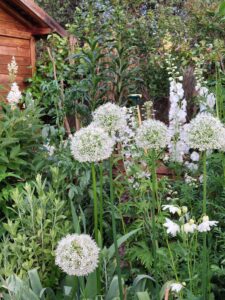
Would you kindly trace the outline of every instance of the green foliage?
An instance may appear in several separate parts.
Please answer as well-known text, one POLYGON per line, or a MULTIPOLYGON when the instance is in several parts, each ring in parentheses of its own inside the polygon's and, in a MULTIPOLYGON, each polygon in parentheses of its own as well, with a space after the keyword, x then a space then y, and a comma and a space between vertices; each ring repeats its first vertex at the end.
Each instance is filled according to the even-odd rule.
POLYGON ((70 232, 71 225, 68 219, 68 207, 66 202, 59 198, 54 185, 50 188, 45 180, 44 182, 39 174, 35 181, 30 183, 26 183, 21 191, 16 187, 11 193, 13 204, 11 208, 16 215, 15 219, 9 219, 3 226, 5 230, 5 237, 1 243, 2 252, 0 257, 1 265, 1 275, 8 276, 14 272, 22 277, 26 272, 33 268, 37 268, 45 285, 53 285, 59 280, 59 273, 56 267, 54 267, 54 251, 57 243, 60 238, 70 232))

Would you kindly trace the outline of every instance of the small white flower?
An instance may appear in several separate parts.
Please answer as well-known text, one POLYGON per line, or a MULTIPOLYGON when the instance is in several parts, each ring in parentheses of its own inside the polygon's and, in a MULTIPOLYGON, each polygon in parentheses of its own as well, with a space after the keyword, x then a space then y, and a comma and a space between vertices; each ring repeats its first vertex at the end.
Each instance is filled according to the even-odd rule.
POLYGON ((162 207, 165 212, 165 210, 169 210, 169 212, 173 214, 178 213, 179 216, 181 212, 181 209, 179 207, 172 205, 163 205, 162 207))
POLYGON ((71 151, 75 159, 81 162, 97 162, 106 159, 110 157, 112 153, 114 145, 114 140, 101 128, 96 127, 92 125, 87 126, 89 127, 83 128, 76 132, 72 138, 70 138, 71 142, 71 151))
POLYGON ((166 222, 162 225, 167 228, 167 233, 172 235, 174 237, 180 232, 180 228, 179 225, 178 225, 172 221, 170 219, 166 218, 166 222))
POLYGON ((218 226, 216 225, 220 222, 216 221, 209 221, 209 217, 208 216, 204 216, 203 218, 203 222, 198 225, 198 231, 201 232, 206 232, 211 230, 211 227, 216 226, 218 226))
POLYGON ((44 146, 48 153, 50 157, 53 156, 53 155, 55 151, 55 147, 51 145, 48 143, 44 145, 44 146))
POLYGON ((167 126, 163 123, 157 120, 150 119, 143 122, 141 126, 137 129, 136 143, 138 147, 146 149, 153 149, 158 150, 162 149, 166 147, 168 143, 168 131, 167 126))
POLYGON ((18 66, 16 62, 15 57, 13 56, 11 61, 8 65, 8 70, 10 78, 11 77, 15 77, 18 72, 18 66))
POLYGON ((216 103, 216 99, 213 93, 210 93, 207 97, 206 102, 209 108, 212 109, 213 109, 216 103))
POLYGON ((190 219, 189 222, 185 223, 181 228, 182 231, 186 233, 195 233, 193 232, 197 229, 197 225, 195 224, 193 219, 190 219))
POLYGON ((55 252, 56 257, 55 262, 63 271, 69 275, 85 276, 91 273, 96 269, 98 265, 99 253, 100 249, 98 247, 96 243, 89 235, 83 234, 80 235, 76 234, 71 234, 73 235, 68 235, 59 242, 55 252))
POLYGON ((198 152, 194 151, 193 153, 192 151, 190 158, 191 156, 191 160, 195 162, 199 161, 200 156, 198 152))
POLYGON ((178 283, 172 283, 170 286, 171 291, 177 293, 178 293, 183 289, 183 285, 181 283, 177 282, 178 283))

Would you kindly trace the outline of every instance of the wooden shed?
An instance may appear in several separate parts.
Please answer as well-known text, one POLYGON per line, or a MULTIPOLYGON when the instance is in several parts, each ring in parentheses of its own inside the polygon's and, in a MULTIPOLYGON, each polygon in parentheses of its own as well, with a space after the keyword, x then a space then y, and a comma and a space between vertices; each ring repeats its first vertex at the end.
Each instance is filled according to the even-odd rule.
POLYGON ((7 66, 10 62, 13 56, 15 57, 19 68, 17 78, 17 82, 22 90, 25 86, 25 80, 30 77, 31 77, 35 69, 35 48, 36 40, 42 36, 55 32, 63 37, 67 36, 67 32, 32 0, 0 0, 0 85, 6 85, 8 82, 8 71, 7 66))

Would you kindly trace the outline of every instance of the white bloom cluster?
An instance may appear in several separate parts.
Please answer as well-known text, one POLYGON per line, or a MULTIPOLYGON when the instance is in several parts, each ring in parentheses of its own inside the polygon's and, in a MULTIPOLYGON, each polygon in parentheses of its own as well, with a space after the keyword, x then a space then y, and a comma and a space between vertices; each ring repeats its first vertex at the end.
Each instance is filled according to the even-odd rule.
POLYGON ((15 57, 13 56, 11 61, 8 65, 8 70, 10 78, 11 79, 13 79, 14 80, 16 76, 16 75, 18 72, 18 66, 16 62, 15 57))
POLYGON ((50 157, 53 156, 56 149, 55 150, 55 146, 49 144, 49 142, 45 144, 44 143, 44 147, 48 153, 48 154, 50 157))
POLYGON ((157 151, 166 147, 168 143, 168 130, 167 126, 163 123, 157 120, 150 119, 143 122, 141 126, 139 127, 137 131, 136 142, 137 146, 144 149, 153 149, 157 151))
POLYGON ((183 135, 183 127, 186 122, 186 117, 187 113, 186 109, 187 105, 186 99, 184 97, 184 91, 182 83, 177 81, 178 80, 171 79, 170 84, 170 100, 169 123, 169 130, 170 138, 169 151, 171 158, 171 160, 177 162, 182 163, 184 154, 186 154, 189 150, 184 140, 183 135))
POLYGON ((214 94, 209 92, 208 88, 206 87, 201 87, 201 86, 197 84, 196 86, 196 90, 199 94, 205 101, 203 102, 202 100, 200 103, 200 110, 201 112, 210 110, 211 112, 215 106, 216 102, 216 99, 214 94))
POLYGON ((103 105, 102 105, 93 112, 93 121, 96 126, 99 127, 103 128, 110 136, 114 136, 117 133, 124 130, 127 126, 127 121, 126 110, 115 104, 113 104, 109 102, 103 105))
POLYGON ((173 283, 170 285, 170 289, 172 292, 179 293, 183 288, 184 287, 183 284, 182 284, 178 282, 174 283, 173 283))
POLYGON ((15 82, 11 84, 11 89, 7 96, 7 100, 8 102, 11 106, 12 107, 19 103, 20 99, 22 98, 22 94, 16 82, 15 82))
POLYGON ((113 151, 114 144, 114 140, 101 128, 95 126, 92 124, 87 127, 79 130, 74 135, 70 140, 71 144, 71 151, 75 159, 81 162, 97 162, 106 159, 110 157, 113 151))
POLYGON ((96 269, 98 265, 99 253, 100 250, 95 242, 89 235, 83 234, 80 235, 76 234, 71 234, 73 235, 68 235, 59 242, 57 248, 55 252, 56 256, 55 262, 63 271, 69 275, 85 276, 91 273, 96 269))
POLYGON ((214 118, 211 114, 207 113, 200 113, 186 126, 185 131, 185 135, 186 141, 190 148, 197 149, 201 151, 211 150, 216 149, 220 150, 223 146, 225 137, 225 128, 218 118, 214 118))

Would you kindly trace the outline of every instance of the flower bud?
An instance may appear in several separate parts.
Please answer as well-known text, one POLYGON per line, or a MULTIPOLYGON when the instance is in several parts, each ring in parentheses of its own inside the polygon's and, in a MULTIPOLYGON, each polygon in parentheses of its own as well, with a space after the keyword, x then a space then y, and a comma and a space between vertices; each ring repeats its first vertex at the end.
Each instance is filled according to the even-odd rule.
POLYGON ((182 206, 182 211, 185 215, 188 211, 188 208, 186 206, 182 206))

